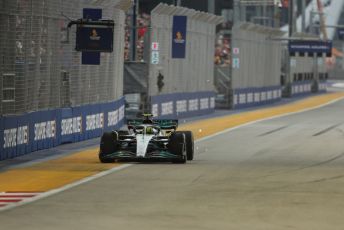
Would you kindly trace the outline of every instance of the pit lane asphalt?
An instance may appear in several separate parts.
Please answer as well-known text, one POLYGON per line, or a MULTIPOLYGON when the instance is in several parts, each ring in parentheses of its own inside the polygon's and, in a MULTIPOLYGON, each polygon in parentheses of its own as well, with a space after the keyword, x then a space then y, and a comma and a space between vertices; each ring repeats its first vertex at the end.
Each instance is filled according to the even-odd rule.
POLYGON ((316 110, 252 124, 197 143, 196 160, 187 165, 159 164, 139 164, 56 195, 31 204, 0 213, 0 224, 5 229, 157 229, 290 229, 340 229, 343 224, 341 213, 343 209, 343 191, 341 170, 343 163, 343 101, 316 110))

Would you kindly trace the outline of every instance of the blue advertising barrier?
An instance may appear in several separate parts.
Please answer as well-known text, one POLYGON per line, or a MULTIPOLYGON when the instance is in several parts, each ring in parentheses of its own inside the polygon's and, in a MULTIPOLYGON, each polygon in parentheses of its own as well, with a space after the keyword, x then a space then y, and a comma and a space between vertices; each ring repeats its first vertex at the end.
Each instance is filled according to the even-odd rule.
MULTIPOLYGON (((310 94, 312 93, 312 89, 313 81, 304 81, 300 82, 293 82, 292 85, 292 95, 295 96, 300 96, 310 94)), ((319 81, 318 90, 319 93, 323 93, 327 91, 327 81, 325 80, 321 80, 323 81, 319 81)))
POLYGON ((3 133, 4 127, 4 120, 1 116, 0 119, 0 161, 4 159, 5 159, 3 145, 4 147, 4 131, 3 133))
POLYGON ((164 119, 174 119, 183 118, 202 115, 208 114, 214 112, 215 108, 215 92, 205 92, 181 93, 166 94, 164 95, 152 96, 151 98, 152 110, 153 116, 164 119))
POLYGON ((312 93, 312 81, 304 81, 300 82, 293 82, 291 88, 292 86, 292 95, 295 96, 299 96, 306 95, 312 93))
POLYGON ((5 159, 11 156, 16 156, 17 154, 17 137, 16 139, 17 133, 17 126, 18 122, 16 118, 16 117, 11 116, 9 117, 3 118, 3 130, 6 130, 2 132, 3 138, 3 146, 2 144, 3 149, 1 155, 2 155, 2 159, 5 159))
POLYGON ((82 106, 70 108, 63 108, 59 109, 34 112, 16 116, 12 116, 0 117, 0 160, 12 158, 38 150, 51 148, 58 145, 66 143, 76 142, 101 136, 104 131, 120 128, 124 123, 124 97, 117 101, 99 104, 82 106))
POLYGON ((3 133, 4 127, 4 118, 0 117, 0 131, 1 129, 0 136, 0 161, 4 159, 6 157, 2 156, 4 155, 3 151, 4 152, 3 148, 4 146, 4 131, 3 133))
POLYGON ((281 100, 282 93, 281 92, 281 87, 279 86, 272 86, 270 87, 250 88, 234 89, 233 108, 235 109, 244 108, 261 105, 272 103, 281 100))
POLYGON ((318 92, 322 93, 327 92, 327 81, 326 80, 323 80, 319 81, 319 87, 318 92))
POLYGON ((332 55, 332 42, 330 41, 324 41, 296 40, 292 40, 288 42, 288 46, 289 52, 291 56, 295 56, 295 53, 299 53, 303 54, 307 53, 311 56, 313 56, 313 54, 318 54, 316 55, 321 56, 324 52, 328 58, 332 55))

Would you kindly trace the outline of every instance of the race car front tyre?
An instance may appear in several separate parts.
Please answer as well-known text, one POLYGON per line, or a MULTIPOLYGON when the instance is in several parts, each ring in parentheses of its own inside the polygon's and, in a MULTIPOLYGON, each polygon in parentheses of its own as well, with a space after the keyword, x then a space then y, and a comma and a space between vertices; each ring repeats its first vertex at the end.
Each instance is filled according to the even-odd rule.
POLYGON ((170 137, 169 143, 168 144, 168 148, 169 152, 180 157, 179 159, 176 159, 171 162, 175 163, 179 163, 183 164, 186 163, 187 158, 185 148, 185 134, 180 132, 174 132, 170 137))
POLYGON ((190 131, 183 131, 183 132, 185 136, 186 148, 187 156, 187 160, 191 161, 192 159, 193 161, 194 155, 194 140, 193 133, 190 131))
POLYGON ((115 152, 116 150, 117 152, 117 144, 118 136, 117 132, 107 132, 102 135, 100 145, 100 149, 99 158, 102 163, 109 163, 113 162, 113 160, 109 158, 107 158, 107 155, 115 152))

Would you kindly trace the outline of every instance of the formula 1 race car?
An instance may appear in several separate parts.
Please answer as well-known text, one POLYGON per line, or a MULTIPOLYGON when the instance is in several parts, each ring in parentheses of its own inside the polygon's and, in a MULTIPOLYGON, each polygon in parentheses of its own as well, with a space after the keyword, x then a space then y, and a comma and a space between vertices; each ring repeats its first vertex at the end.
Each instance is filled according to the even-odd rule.
POLYGON ((187 160, 193 160, 194 154, 194 143, 192 131, 176 131, 178 124, 178 120, 163 120, 159 119, 153 120, 151 114, 144 114, 142 119, 127 120, 128 130, 123 130, 108 132, 104 133, 101 138, 100 147, 99 158, 102 163, 108 163, 118 161, 143 161, 147 160, 158 161, 170 161, 174 163, 186 163, 187 160))

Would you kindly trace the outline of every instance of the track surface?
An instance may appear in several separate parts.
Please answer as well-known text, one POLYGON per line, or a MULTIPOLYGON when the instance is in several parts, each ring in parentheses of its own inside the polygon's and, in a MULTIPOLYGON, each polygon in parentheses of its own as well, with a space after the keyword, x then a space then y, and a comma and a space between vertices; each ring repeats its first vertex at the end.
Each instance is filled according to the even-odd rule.
POLYGON ((343 229, 344 223, 343 215, 344 209, 344 100, 319 109, 256 123, 196 143, 196 159, 192 163, 184 165, 164 164, 138 164, 36 202, 0 213, 0 229, 26 229, 30 230, 45 229, 191 229, 320 229, 343 229))

